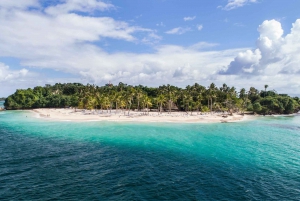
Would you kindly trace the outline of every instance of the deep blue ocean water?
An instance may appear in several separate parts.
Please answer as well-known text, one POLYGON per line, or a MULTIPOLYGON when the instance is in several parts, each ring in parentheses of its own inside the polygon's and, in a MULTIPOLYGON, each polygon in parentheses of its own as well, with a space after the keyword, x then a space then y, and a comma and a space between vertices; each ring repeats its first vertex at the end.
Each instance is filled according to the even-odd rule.
POLYGON ((238 123, 216 124, 131 123, 103 122, 60 122, 34 118, 35 114, 27 111, 5 111, 0 113, 0 200, 300 200, 300 116, 288 117, 262 117, 257 120, 238 123))

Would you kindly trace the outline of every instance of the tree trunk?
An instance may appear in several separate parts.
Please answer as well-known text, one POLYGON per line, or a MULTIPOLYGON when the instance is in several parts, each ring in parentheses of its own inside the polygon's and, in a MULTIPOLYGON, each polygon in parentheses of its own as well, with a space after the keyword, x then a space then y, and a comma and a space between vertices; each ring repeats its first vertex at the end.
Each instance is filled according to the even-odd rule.
POLYGON ((162 111, 162 103, 160 105, 159 112, 161 115, 162 111))
POLYGON ((130 107, 131 109, 131 104, 130 103, 128 110, 128 115, 129 117, 130 107))
POLYGON ((186 111, 187 115, 188 114, 189 108, 189 104, 187 104, 186 111))
POLYGON ((208 100, 208 110, 210 108, 209 105, 209 97, 208 100))

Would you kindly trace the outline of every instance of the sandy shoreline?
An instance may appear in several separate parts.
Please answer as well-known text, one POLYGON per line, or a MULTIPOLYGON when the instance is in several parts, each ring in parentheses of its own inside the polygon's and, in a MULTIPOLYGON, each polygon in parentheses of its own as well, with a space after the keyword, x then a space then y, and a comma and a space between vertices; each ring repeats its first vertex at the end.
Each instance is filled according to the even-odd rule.
POLYGON ((127 110, 125 113, 120 110, 116 111, 117 110, 108 111, 104 111, 96 110, 98 111, 78 110, 77 109, 76 113, 74 109, 34 109, 33 112, 34 112, 40 115, 38 117, 51 120, 68 121, 103 121, 136 122, 167 122, 190 123, 217 123, 238 122, 255 118, 255 116, 251 115, 244 115, 237 114, 229 115, 221 113, 208 113, 198 114, 195 112, 191 115, 189 111, 188 115, 186 112, 173 112, 169 115, 166 111, 159 115, 158 112, 151 112, 147 113, 130 111, 129 116, 127 110))

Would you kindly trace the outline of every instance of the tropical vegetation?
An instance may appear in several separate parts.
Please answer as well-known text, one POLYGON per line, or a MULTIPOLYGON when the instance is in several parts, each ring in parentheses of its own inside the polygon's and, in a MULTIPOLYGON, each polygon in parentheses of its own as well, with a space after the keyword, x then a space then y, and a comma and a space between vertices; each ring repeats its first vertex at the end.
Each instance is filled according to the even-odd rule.
POLYGON ((11 110, 41 108, 60 108, 71 107, 75 109, 100 110, 110 113, 113 109, 128 115, 133 110, 144 112, 146 114, 150 111, 156 111, 160 113, 164 111, 170 113, 174 111, 184 111, 190 114, 204 112, 230 112, 228 113, 238 112, 243 113, 249 111, 259 114, 291 114, 299 111, 300 107, 300 101, 298 97, 291 97, 285 94, 279 94, 274 90, 266 90, 270 87, 266 84, 263 90, 259 90, 252 87, 248 90, 244 88, 238 91, 234 87, 230 87, 225 84, 218 88, 213 82, 208 87, 202 86, 197 83, 181 88, 170 85, 164 85, 157 87, 149 87, 141 85, 135 86, 128 85, 121 82, 117 85, 107 84, 104 86, 98 86, 89 84, 85 85, 78 83, 68 83, 64 84, 58 83, 54 85, 45 85, 44 87, 38 86, 32 89, 19 89, 13 94, 6 98, 4 105, 7 110, 11 110))

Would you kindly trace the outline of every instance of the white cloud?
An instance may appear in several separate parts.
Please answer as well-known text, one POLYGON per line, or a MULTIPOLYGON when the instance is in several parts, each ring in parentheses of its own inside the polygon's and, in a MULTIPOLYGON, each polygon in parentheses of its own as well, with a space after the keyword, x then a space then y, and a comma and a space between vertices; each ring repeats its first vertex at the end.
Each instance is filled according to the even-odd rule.
POLYGON ((197 28, 200 32, 203 28, 203 25, 197 25, 197 28))
POLYGON ((195 44, 194 43, 191 47, 190 45, 190 49, 198 50, 203 49, 214 47, 218 46, 220 44, 214 43, 200 42, 195 44))
POLYGON ((176 27, 178 28, 174 28, 170 30, 165 32, 167 34, 174 34, 181 35, 189 31, 191 31, 191 28, 187 27, 188 28, 176 27))
POLYGON ((39 0, 20 0, 16 1, 10 0, 1 0, 0 3, 0 8, 11 9, 24 9, 30 7, 39 7, 39 0))
MULTIPOLYGON (((155 31, 131 25, 123 21, 119 21, 109 17, 98 17, 84 16, 71 12, 75 9, 65 9, 57 8, 56 15, 48 14, 38 9, 33 12, 28 11, 24 6, 18 7, 12 5, 0 8, 0 57, 6 56, 19 59, 22 66, 28 66, 23 70, 11 70, 2 63, 0 80, 2 80, 1 89, 10 87, 21 88, 38 84, 74 81, 86 83, 104 84, 110 81, 114 83, 123 82, 130 84, 143 84, 153 86, 166 83, 182 86, 197 82, 207 87, 212 81, 219 85, 226 83, 232 85, 245 87, 250 86, 258 87, 268 84, 279 92, 283 89, 289 93, 295 92, 300 85, 299 75, 300 29, 300 19, 294 23, 290 33, 284 37, 280 23, 274 20, 266 21, 258 28, 260 35, 257 41, 257 48, 250 50, 245 48, 211 51, 209 49, 218 45, 214 43, 200 42, 187 47, 172 45, 157 45, 157 41, 163 39, 155 31), (153 52, 145 53, 135 53, 121 52, 109 53, 104 51, 99 44, 106 38, 138 43, 150 43, 155 48, 153 52), (66 79, 45 79, 31 76, 35 68, 46 68, 74 75, 74 78, 66 79), (27 67, 33 67, 29 73, 26 69, 27 67), (228 71, 223 74, 219 74, 223 70, 228 71)), ((179 27, 169 31, 169 34, 181 34, 192 29, 179 27)), ((94 12, 90 8, 86 10, 79 8, 83 12, 94 12)))
POLYGON ((248 50, 244 52, 240 52, 236 58, 230 63, 230 67, 229 68, 226 72, 228 74, 250 73, 252 73, 254 70, 255 66, 259 64, 260 59, 262 58, 261 53, 259 49, 254 50, 256 51, 248 50))
MULTIPOLYGON (((230 50, 206 52, 201 50, 216 45, 203 42, 187 47, 167 45, 163 46, 156 46, 155 52, 149 53, 129 53, 125 52, 109 53, 103 51, 99 45, 94 45, 93 42, 97 42, 104 38, 120 39, 121 40, 155 44, 162 38, 155 31, 134 26, 131 26, 127 23, 107 17, 96 17, 84 16, 74 13, 67 13, 73 9, 64 9, 63 13, 58 5, 50 8, 59 10, 56 15, 49 15, 42 12, 30 12, 26 10, 16 10, 9 12, 5 9, 0 9, 0 44, 0 56, 6 56, 20 59, 21 65, 39 68, 47 68, 62 72, 73 74, 82 78, 87 82, 91 82, 102 84, 109 81, 133 83, 172 83, 185 82, 187 78, 197 80, 207 78, 211 73, 219 71, 221 66, 230 61, 237 52, 242 50, 230 50), (188 63, 192 72, 185 71, 180 77, 173 77, 177 68, 185 68, 188 63), (138 37, 134 35, 137 32, 143 32, 138 37), (212 59, 215 61, 211 64, 212 59)), ((175 34, 182 34, 191 28, 179 28, 169 32, 175 34)))
POLYGON ((282 28, 280 22, 273 20, 266 20, 259 26, 258 30, 260 34, 259 38, 257 40, 257 49, 253 51, 249 50, 239 53, 237 57, 230 64, 227 69, 225 73, 228 74, 241 74, 262 75, 271 75, 273 76, 283 74, 300 74, 300 53, 299 55, 300 47, 300 19, 298 19, 293 25, 290 33, 284 37, 282 28))
POLYGON ((115 8, 112 4, 106 3, 102 1, 96 0, 83 0, 85 1, 79 0, 63 0, 64 3, 49 7, 46 9, 45 10, 46 13, 53 15, 63 14, 68 13, 72 11, 89 12, 91 12, 95 10, 102 10, 100 11, 108 10, 114 8, 115 8))
POLYGON ((288 93, 291 95, 295 95, 299 96, 300 78, 299 80, 300 70, 299 62, 300 64, 300 19, 298 19, 293 25, 290 33, 285 36, 283 34, 283 30, 279 21, 273 20, 266 20, 258 28, 260 35, 256 43, 258 47, 254 50, 248 50, 238 53, 234 60, 217 75, 219 82, 221 78, 227 79, 229 84, 234 79, 236 83, 241 82, 243 86, 247 85, 262 88, 264 84, 268 84, 272 89, 276 89, 277 92, 288 93))
POLYGON ((242 7, 248 4, 253 3, 255 3, 259 0, 228 0, 228 2, 226 6, 222 8, 225 10, 230 10, 235 9, 239 7, 242 7))
POLYGON ((28 70, 24 68, 20 70, 10 70, 8 66, 3 63, 0 63, 0 82, 6 82, 15 81, 15 79, 18 79, 23 78, 27 76, 29 71, 28 70))
POLYGON ((191 21, 195 19, 196 17, 197 16, 193 16, 191 17, 190 16, 182 18, 185 20, 183 21, 191 21))
POLYGON ((142 54, 128 53, 124 52, 109 54, 98 49, 90 45, 80 45, 80 51, 77 47, 70 47, 69 49, 61 50, 57 55, 49 54, 49 56, 27 60, 24 65, 56 69, 61 71, 78 74, 90 82, 103 84, 109 81, 118 82, 122 81, 128 83, 135 84, 144 83, 142 84, 176 83, 191 80, 201 80, 219 71, 224 63, 229 62, 240 49, 235 50, 215 51, 208 52, 200 51, 192 46, 186 48, 179 46, 166 45, 157 47, 155 53, 142 54), (173 76, 177 68, 184 68, 188 62, 192 70, 178 78, 173 76))
POLYGON ((153 30, 143 28, 129 25, 128 23, 121 21, 117 21, 109 17, 96 17, 82 16, 74 13, 62 14, 55 16, 47 15, 41 12, 32 12, 21 10, 8 11, 4 8, 0 8, 0 41, 1 45, 0 50, 0 56, 11 56, 21 58, 36 57, 33 53, 35 50, 37 55, 43 56, 48 52, 56 53, 58 49, 62 49, 82 43, 99 41, 104 38, 110 38, 128 41, 142 41, 143 38, 147 37, 159 39, 153 30), (133 35, 138 32, 140 32, 140 39, 133 35))
POLYGON ((150 45, 157 44, 161 39, 162 41, 162 37, 153 32, 150 32, 149 34, 142 39, 142 42, 146 44, 152 44, 150 45))

